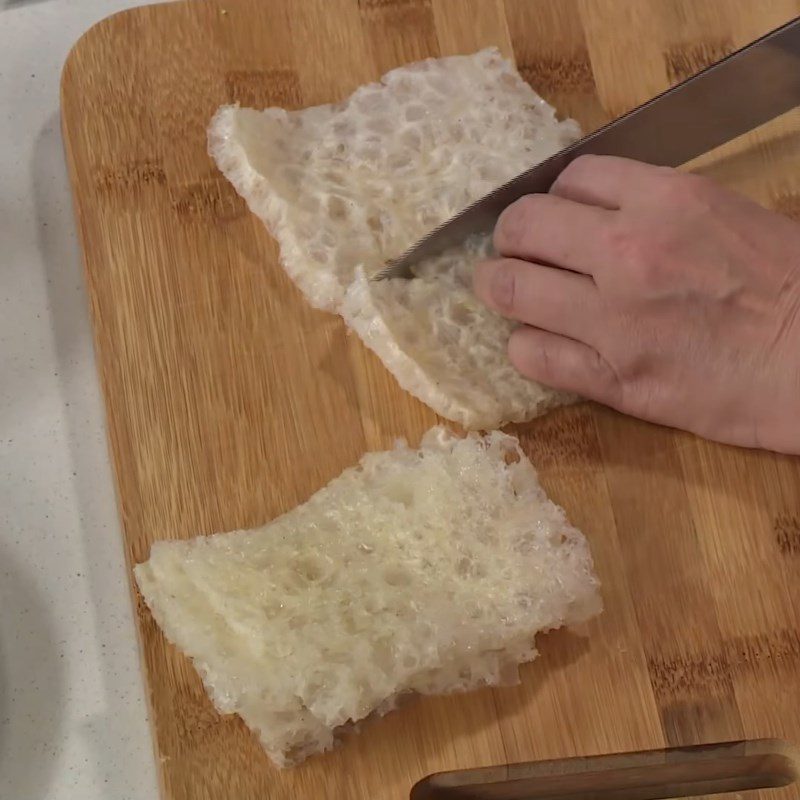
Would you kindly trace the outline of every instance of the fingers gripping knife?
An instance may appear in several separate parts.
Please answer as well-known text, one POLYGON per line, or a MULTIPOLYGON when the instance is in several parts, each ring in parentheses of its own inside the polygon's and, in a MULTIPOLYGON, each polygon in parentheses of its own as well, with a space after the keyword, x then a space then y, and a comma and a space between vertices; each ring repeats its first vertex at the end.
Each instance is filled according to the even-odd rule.
MULTIPOLYGON (((491 230, 503 208, 526 194, 547 192, 561 171, 573 160, 582 154, 617 155, 657 165, 677 167, 779 116, 800 105, 800 17, 716 63, 558 153, 485 196, 427 235, 376 275, 375 279, 413 277, 412 267, 417 261, 437 254, 473 234, 491 230)), ((759 740, 507 765, 434 774, 418 782, 411 791, 411 800, 650 800, 787 786, 800 780, 800 750, 779 740, 759 740)))
POLYGON ((375 275, 375 279, 413 276, 412 267, 416 262, 439 253, 473 234, 490 231, 503 209, 523 195, 547 192, 561 171, 573 160, 583 154, 623 156, 655 165, 677 167, 791 110, 800 103, 800 18, 797 18, 709 67, 568 147, 485 196, 437 228, 375 275))

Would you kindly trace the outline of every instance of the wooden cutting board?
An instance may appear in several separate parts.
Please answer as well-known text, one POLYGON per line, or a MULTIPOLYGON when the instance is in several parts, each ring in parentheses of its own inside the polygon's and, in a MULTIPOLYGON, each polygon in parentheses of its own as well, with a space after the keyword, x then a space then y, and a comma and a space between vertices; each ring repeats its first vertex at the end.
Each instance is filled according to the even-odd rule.
MULTIPOLYGON (((302 501, 370 449, 388 447, 398 435, 415 441, 436 417, 406 393, 335 316, 311 310, 281 271, 275 244, 206 155, 205 125, 220 103, 299 107, 341 99, 359 85, 404 62, 498 45, 546 98, 590 130, 800 12, 796 0, 200 0, 141 8, 114 16, 88 31, 70 54, 62 78, 63 127, 86 269, 128 564, 146 560, 152 541, 259 525, 302 501)), ((413 783, 433 771, 759 736, 800 737, 800 460, 726 448, 583 404, 516 429, 550 493, 589 537, 604 590, 605 613, 585 631, 541 638, 541 659, 524 669, 521 687, 446 698, 427 698, 368 726, 336 752, 283 772, 273 768, 239 718, 217 716, 189 662, 165 641, 138 597, 135 603, 163 796, 171 800, 405 799, 413 783)), ((800 115, 794 113, 702 160, 702 171, 788 214, 800 215, 800 115)), ((796 788, 772 796, 798 797, 796 788)))

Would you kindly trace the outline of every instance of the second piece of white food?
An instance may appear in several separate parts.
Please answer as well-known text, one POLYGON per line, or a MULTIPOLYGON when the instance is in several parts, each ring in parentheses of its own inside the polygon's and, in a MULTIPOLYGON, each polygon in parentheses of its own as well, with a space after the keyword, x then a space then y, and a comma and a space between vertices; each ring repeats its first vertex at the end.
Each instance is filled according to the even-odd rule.
POLYGON ((192 659, 216 707, 223 713, 238 713, 257 734, 270 757, 281 767, 333 747, 341 730, 371 714, 386 713, 403 693, 445 693, 518 681, 518 665, 536 657, 535 634, 586 620, 600 611, 601 602, 587 542, 545 494, 516 439, 498 432, 459 438, 438 427, 427 433, 418 451, 400 443, 393 450, 369 454, 298 507, 261 528, 180 541, 155 542, 148 561, 134 568, 139 589, 166 636, 192 659))

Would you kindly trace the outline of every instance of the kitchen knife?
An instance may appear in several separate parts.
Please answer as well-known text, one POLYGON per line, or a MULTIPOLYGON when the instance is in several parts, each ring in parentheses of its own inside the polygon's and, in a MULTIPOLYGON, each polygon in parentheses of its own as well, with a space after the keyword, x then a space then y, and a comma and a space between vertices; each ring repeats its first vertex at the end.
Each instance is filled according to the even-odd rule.
POLYGON ((753 42, 564 149, 480 199, 434 230, 375 275, 374 279, 413 277, 412 267, 419 260, 433 256, 475 234, 492 230, 501 212, 514 201, 527 194, 547 192, 563 169, 578 156, 588 154, 623 156, 655 165, 677 167, 791 110, 800 103, 800 21, 799 17, 753 42))

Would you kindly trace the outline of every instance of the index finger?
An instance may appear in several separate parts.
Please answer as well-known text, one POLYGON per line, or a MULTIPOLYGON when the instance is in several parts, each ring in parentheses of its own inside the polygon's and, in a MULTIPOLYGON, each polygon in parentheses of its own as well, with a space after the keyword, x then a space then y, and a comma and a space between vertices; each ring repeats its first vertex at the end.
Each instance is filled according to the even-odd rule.
POLYGON ((584 155, 574 160, 563 170, 550 189, 550 193, 576 202, 597 206, 611 210, 619 210, 625 201, 633 199, 648 191, 655 180, 662 176, 667 168, 659 167, 629 159, 614 156, 584 155))
POLYGON ((589 205, 578 203, 549 194, 526 195, 507 207, 501 214, 494 229, 493 242, 495 250, 502 256, 558 267, 575 272, 593 275, 607 261, 605 244, 616 212, 589 205))

